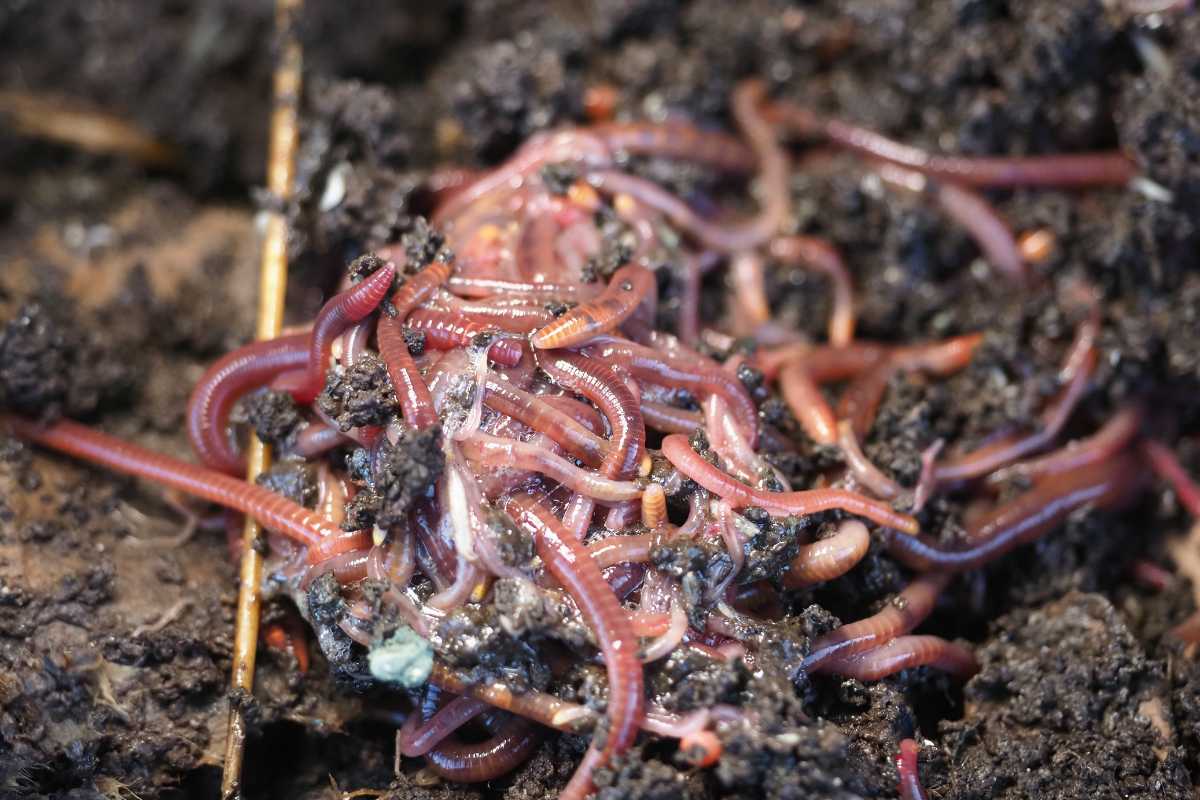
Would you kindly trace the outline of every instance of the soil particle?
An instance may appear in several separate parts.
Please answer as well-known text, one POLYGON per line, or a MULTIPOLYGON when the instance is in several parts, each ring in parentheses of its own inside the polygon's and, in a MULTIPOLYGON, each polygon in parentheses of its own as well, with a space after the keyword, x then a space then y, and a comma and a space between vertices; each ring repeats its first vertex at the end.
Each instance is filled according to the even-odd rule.
POLYGON ((288 392, 265 389, 247 395, 239 401, 230 417, 230 421, 235 424, 246 423, 253 427, 258 438, 270 445, 281 450, 287 450, 298 430, 304 422, 300 409, 288 392))
POLYGON ((352 366, 344 370, 334 369, 328 373, 325 386, 317 400, 318 407, 323 413, 337 422, 339 428, 345 432, 357 427, 386 425, 399 408, 385 364, 382 359, 370 353, 362 353, 352 366))
POLYGON ((596 646, 593 636, 588 628, 581 623, 578 610, 566 597, 539 589, 535 584, 522 579, 504 578, 496 581, 492 590, 492 600, 499 624, 508 635, 518 639, 536 640, 550 638, 560 641, 574 649, 596 646))
MULTIPOLYGON (((372 466, 365 469, 366 490, 359 495, 366 495, 355 513, 372 513, 376 524, 385 529, 405 524, 408 513, 416 503, 426 498, 442 472, 444 465, 440 428, 436 426, 421 431, 405 430, 394 445, 385 444, 372 466)), ((360 450, 359 461, 372 462, 372 456, 360 450)))
POLYGON ((515 692, 544 689, 550 680, 550 672, 541 655, 527 642, 510 634, 495 606, 470 604, 457 609, 446 616, 431 634, 430 643, 441 658, 448 664, 464 671, 472 683, 504 683, 515 692))
POLYGON ((1185 769, 1142 710, 1146 700, 1165 701, 1165 677, 1160 666, 1147 657, 1114 608, 1101 595, 1072 593, 1037 610, 1020 609, 996 621, 992 638, 976 651, 983 668, 963 690, 969 713, 963 722, 942 722, 943 745, 956 769, 926 785, 931 792, 954 798, 1082 797, 1119 786, 1122 797, 1187 797, 1192 793, 1185 769))
POLYGON ((33 303, 23 307, 0 330, 0 405, 48 419, 64 414, 72 417, 92 414, 102 402, 111 400, 128 391, 131 380, 127 368, 101 345, 82 331, 77 324, 51 311, 49 304, 33 303))
POLYGON ((303 506, 315 509, 319 494, 316 470, 313 466, 302 462, 285 461, 272 464, 268 470, 259 475, 256 480, 258 484, 303 506))

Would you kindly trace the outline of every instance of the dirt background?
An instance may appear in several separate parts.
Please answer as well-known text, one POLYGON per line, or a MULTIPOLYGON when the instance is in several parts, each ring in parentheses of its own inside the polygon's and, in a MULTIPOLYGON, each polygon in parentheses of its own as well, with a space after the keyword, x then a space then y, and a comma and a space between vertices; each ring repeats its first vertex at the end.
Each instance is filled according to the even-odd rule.
MULTIPOLYGON (((1197 15, 1132 14, 1115 0, 852 0, 845 2, 684 0, 309 2, 305 13, 306 114, 293 219, 290 314, 310 316, 348 259, 407 230, 422 207, 419 182, 436 163, 493 164, 535 130, 584 120, 588 87, 617 87, 617 116, 660 118, 677 112, 711 125, 728 125, 728 92, 741 76, 764 75, 776 91, 922 146, 974 155, 1125 148, 1171 202, 1133 191, 999 193, 994 199, 1017 230, 1050 227, 1059 239, 1052 272, 1087 275, 1106 295, 1103 369, 1079 422, 1083 433, 1128 397, 1152 397, 1157 425, 1200 472, 1200 32, 1197 15)), ((78 3, 0 1, 0 89, 117 115, 181 150, 177 167, 152 169, 21 134, 0 100, 0 375, 7 404, 36 414, 59 409, 153 448, 184 454, 183 404, 206 362, 248 338, 254 314, 257 188, 262 182, 272 48, 270 2, 233 0, 78 3)), ((604 797, 895 797, 895 741, 922 736, 922 774, 933 798, 1191 798, 1200 772, 1200 667, 1159 638, 1195 607, 1186 577, 1153 592, 1130 579, 1133 559, 1188 563, 1187 521, 1169 492, 1155 490, 1123 514, 1081 513, 1055 535, 957 583, 926 629, 973 642, 985 668, 963 688, 921 669, 872 685, 827 679, 782 689, 797 701, 763 711, 772 724, 728 746, 716 772, 683 772, 655 745, 600 778, 604 797)), ((0 439, 0 798, 212 798, 219 781, 235 599, 234 572, 221 534, 201 531, 179 544, 180 517, 156 490, 0 439)), ((893 385, 868 450, 900 474, 931 430, 967 439, 1030 412, 1012 389, 1032 371, 1053 369, 1071 327, 1049 299, 999 297, 967 237, 922 203, 897 200, 838 162, 795 175, 796 229, 832 237, 846 255, 861 291, 862 335, 885 339, 927 338, 986 327, 990 357, 946 387, 893 385)), ((394 798, 555 796, 579 744, 553 741, 510 779, 481 790, 431 786, 413 762, 394 778, 388 700, 337 687, 319 657, 302 676, 292 655, 267 648, 261 657, 247 770, 247 797, 339 798, 339 788, 388 787, 394 798)), ((804 598, 847 620, 865 616, 906 581, 894 562, 876 551, 852 575, 804 598)), ((824 288, 803 273, 776 272, 777 316, 817 330, 827 310, 824 288)), ((649 163, 638 167, 688 195, 715 191, 709 176, 687 167, 649 163)), ((773 692, 780 688, 742 677, 744 691, 773 692)), ((707 298, 716 311, 723 295, 714 283, 707 298)))

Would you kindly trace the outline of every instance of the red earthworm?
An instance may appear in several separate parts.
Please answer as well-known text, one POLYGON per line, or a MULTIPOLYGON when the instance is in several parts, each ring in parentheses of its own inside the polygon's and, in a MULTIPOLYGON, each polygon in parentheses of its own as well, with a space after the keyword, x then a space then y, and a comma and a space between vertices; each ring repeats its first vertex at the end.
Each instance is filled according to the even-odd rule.
POLYGON ((830 671, 842 676, 864 681, 876 681, 906 669, 921 666, 931 666, 964 681, 979 671, 979 665, 972 652, 962 646, 935 636, 921 635, 900 636, 876 648, 829 664, 830 671))
POLYGON ((1058 526, 1075 510, 1090 505, 1102 508, 1116 504, 1128 497, 1140 481, 1135 462, 1128 456, 1123 455, 1116 458, 1084 466, 1078 469, 1048 476, 1028 491, 995 508, 968 526, 967 543, 960 545, 943 545, 924 536, 898 536, 888 533, 885 540, 889 549, 896 558, 913 569, 961 572, 981 566, 1005 554, 1017 546, 1033 541, 1058 526))
POLYGON ((643 712, 643 677, 641 664, 637 657, 637 641, 630 628, 628 618, 583 544, 566 533, 557 519, 530 496, 518 495, 509 497, 504 506, 517 523, 533 534, 537 551, 549 571, 567 590, 596 637, 607 668, 609 686, 607 708, 609 727, 602 746, 593 742, 574 775, 560 796, 566 800, 578 800, 588 795, 592 788, 591 774, 594 768, 605 765, 632 745, 640 725, 643 712))
POLYGON ((596 298, 573 308, 533 334, 530 341, 535 348, 546 349, 576 347, 592 340, 599 335, 613 331, 629 318, 641 304, 650 303, 652 308, 657 302, 657 287, 654 273, 641 266, 629 263, 614 272, 606 289, 596 298))
POLYGON ((418 757, 424 755, 463 725, 491 707, 483 701, 469 697, 456 697, 440 709, 430 718, 418 724, 421 715, 414 712, 403 726, 397 739, 396 746, 405 757, 418 757))
POLYGON ((833 244, 817 237, 795 235, 775 238, 771 241, 768 250, 772 257, 786 263, 803 265, 823 273, 830 279, 833 289, 832 313, 829 321, 828 336, 830 344, 836 347, 846 347, 853 340, 856 321, 855 316, 852 284, 849 272, 839 252, 833 244))
POLYGON ((491 738, 479 743, 462 743, 454 741, 444 741, 425 755, 428 768, 446 780, 458 783, 479 783, 492 780, 508 773, 527 760, 542 742, 542 733, 528 721, 520 717, 513 716, 508 719, 491 738))
POLYGON ((636 156, 646 156, 688 161, 705 165, 724 172, 743 174, 751 172, 757 164, 757 154, 738 139, 725 133, 701 130, 688 123, 675 121, 660 123, 610 123, 591 126, 588 130, 607 144, 610 149, 636 156))
POLYGON ((529 428, 543 433, 569 453, 593 467, 598 466, 603 460, 607 451, 607 443, 587 427, 559 409, 545 397, 530 394, 506 381, 488 378, 484 403, 493 409, 520 422, 529 428))
POLYGON ((651 551, 659 542, 661 537, 653 532, 643 534, 620 534, 607 537, 591 543, 588 547, 591 557, 601 569, 623 563, 640 563, 649 561, 651 551))
POLYGON ((939 484, 959 482, 979 477, 1047 446, 1056 439, 1085 392, 1098 357, 1095 344, 1100 328, 1098 305, 1080 326, 1067 352, 1060 374, 1066 385, 1057 398, 1051 401, 1043 413, 1040 428, 1028 434, 1004 438, 957 457, 935 468, 935 476, 939 484))
POLYGON ((568 299, 572 300, 587 299, 596 291, 595 287, 589 284, 549 283, 536 283, 499 279, 452 276, 447 283, 451 291, 460 296, 476 298, 484 298, 500 295, 513 295, 552 299, 568 299))
POLYGON ((524 219, 515 252, 516 274, 523 280, 531 282, 543 282, 559 278, 562 273, 555 248, 560 231, 559 221, 553 212, 553 203, 544 192, 539 192, 523 208, 524 219))
POLYGON ((1147 559, 1138 559, 1131 565, 1130 572, 1133 578, 1144 587, 1159 592, 1166 590, 1174 583, 1175 577, 1171 572, 1160 565, 1147 559))
POLYGON ((609 503, 640 498, 641 488, 634 482, 611 479, 580 468, 565 459, 531 443, 503 437, 492 436, 479 432, 461 442, 462 449, 467 458, 480 465, 494 468, 506 467, 537 472, 567 486, 572 490, 600 502, 609 503))
POLYGON ((1084 439, 1070 442, 1061 448, 1036 459, 1017 463, 988 475, 986 480, 990 484, 997 484, 1017 477, 1030 480, 1075 469, 1094 462, 1111 458, 1126 447, 1140 432, 1143 416, 1141 408, 1136 406, 1126 406, 1113 415, 1097 432, 1084 439))
POLYGON ((774 233, 774 229, 765 231, 751 225, 719 224, 703 218, 685 202, 657 184, 636 176, 610 169, 587 172, 586 179, 591 186, 609 195, 627 195, 637 202, 663 215, 674 225, 694 238, 706 248, 723 252, 733 252, 753 249, 774 233))
POLYGON ((719 762, 722 752, 722 745, 720 740, 714 732, 706 730, 701 730, 681 738, 679 750, 688 763, 700 768, 710 767, 719 762))
POLYGON ((440 227, 492 192, 502 193, 524 185, 527 179, 545 165, 564 162, 594 167, 611 165, 612 161, 610 149, 600 138, 585 130, 570 129, 536 135, 528 140, 507 162, 487 173, 451 197, 435 210, 432 223, 440 227))
POLYGON ((1192 645, 1200 642, 1200 610, 1188 616, 1184 621, 1178 624, 1167 631, 1166 635, 1179 640, 1187 644, 1192 645))
POLYGON ((669 624, 657 634, 655 638, 644 647, 642 653, 642 660, 644 664, 666 657, 675 650, 683 639, 689 624, 688 617, 681 599, 677 596, 672 599, 668 616, 669 624))
POLYGON ((310 562, 326 556, 321 546, 324 539, 332 540, 343 532, 317 514, 264 488, 170 456, 153 452, 65 419, 43 426, 14 415, 2 414, 0 420, 22 438, 122 473, 146 479, 254 517, 266 528, 277 532, 308 548, 310 562))
POLYGON ((764 268, 761 256, 754 251, 745 251, 734 254, 729 267, 729 279, 732 297, 736 310, 740 310, 742 334, 752 335, 758 327, 769 320, 771 315, 770 306, 767 296, 764 268))
POLYGON ((932 198, 946 215, 965 229, 991 264, 1019 287, 1027 287, 1032 279, 1029 270, 1022 257, 1012 229, 995 208, 981 195, 971 189, 951 183, 936 182, 920 173, 890 164, 884 163, 877 168, 877 174, 889 185, 932 198))
POLYGON ((416 553, 419 560, 422 550, 428 558, 428 565, 422 565, 422 571, 431 578, 440 592, 451 583, 451 576, 456 575, 458 557, 451 544, 442 535, 437 522, 440 518, 440 511, 435 500, 431 499, 418 504, 410 518, 412 527, 421 546, 416 553))
POLYGON ((665 492, 660 484, 652 483, 645 488, 642 495, 641 512, 643 526, 652 531, 662 528, 666 523, 667 519, 666 496, 665 492))
POLYGON ((890 346, 879 343, 859 340, 846 347, 816 346, 806 343, 791 344, 762 350, 755 354, 752 362, 768 380, 774 380, 785 365, 796 360, 803 360, 810 374, 817 383, 846 380, 854 377, 877 362, 880 357, 891 350, 890 346))
POLYGON ((470 597, 472 593, 484 578, 485 574, 482 569, 468 561, 460 555, 453 584, 429 598, 426 604, 435 609, 443 611, 450 611, 463 605, 470 597))
POLYGON ((506 685, 501 683, 476 683, 435 661, 430 677, 429 682, 447 691, 479 699, 495 707, 537 722, 542 725, 569 733, 578 733, 577 725, 581 721, 593 721, 594 713, 590 709, 565 701, 546 693, 534 691, 516 694, 506 685))
POLYGON ((971 333, 948 338, 944 340, 908 345, 897 346, 891 350, 891 358, 900 369, 926 372, 939 376, 945 376, 961 370, 969 364, 975 351, 983 339, 983 333, 971 333))
POLYGON ((1046 186, 1071 187, 1125 184, 1136 175, 1136 165, 1120 151, 1028 156, 974 157, 942 156, 894 141, 876 132, 835 119, 824 119, 804 108, 785 103, 773 103, 766 112, 768 119, 785 126, 802 136, 819 136, 869 157, 918 171, 931 177, 970 186, 989 187, 1046 186))
POLYGON ((698 428, 703 427, 703 417, 701 412, 678 408, 667 404, 642 400, 642 411, 647 427, 667 433, 677 433, 690 434, 698 428))
POLYGON ((799 514, 804 515, 837 509, 872 520, 882 526, 909 534, 917 534, 918 524, 911 516, 896 512, 886 504, 851 491, 836 489, 821 489, 775 493, 758 490, 741 483, 706 461, 692 449, 686 437, 680 434, 673 434, 663 438, 662 454, 681 472, 708 490, 728 500, 736 507, 758 506, 775 515, 799 514))
MULTIPOLYGON (((332 573, 340 585, 345 586, 366 578, 368 573, 368 551, 360 549, 352 549, 307 565, 299 583, 301 591, 307 591, 313 581, 325 574, 332 573)), ((362 537, 355 536, 355 545, 363 544, 362 537)), ((366 544, 371 544, 368 537, 366 544)))
POLYGON ((1150 464, 1155 473, 1173 489, 1181 504, 1196 518, 1200 518, 1200 487, 1189 475, 1171 449, 1159 440, 1148 439, 1141 443, 1141 452, 1150 464))
POLYGON ((558 384, 585 397, 597 406, 607 419, 612 430, 608 453, 599 470, 607 477, 619 480, 628 480, 636 474, 644 449, 645 429, 638 398, 609 366, 601 360, 566 351, 549 351, 541 357, 540 366, 558 384))
POLYGON ((252 389, 263 386, 280 373, 304 367, 309 361, 308 334, 295 335, 252 343, 223 356, 208 369, 194 387, 187 406, 187 432, 194 452, 205 466, 228 474, 240 474, 246 469, 243 460, 231 441, 227 428, 229 414, 239 398, 252 389))
POLYGON ((953 577, 947 573, 931 573, 917 578, 878 612, 870 617, 844 625, 817 638, 804 662, 804 668, 811 672, 837 672, 832 662, 855 655, 909 633, 925 620, 932 611, 938 597, 953 577))
POLYGON ((352 443, 353 439, 340 431, 338 427, 321 422, 315 422, 305 425, 297 436, 288 453, 306 459, 312 459, 341 445, 352 443))
POLYGON ((832 409, 806 367, 803 359, 797 359, 784 366, 779 374, 779 387, 786 402, 805 432, 814 442, 824 445, 834 445, 838 437, 836 420, 832 409))
POLYGON ((687 390, 702 397, 715 393, 723 398, 735 415, 740 426, 745 430, 751 446, 755 446, 758 436, 757 407, 737 377, 715 365, 708 366, 703 360, 679 357, 614 337, 605 337, 588 348, 589 355, 606 363, 614 363, 630 371, 637 379, 668 387, 687 390))
POLYGON ((895 762, 898 773, 900 800, 928 800, 928 796, 921 783, 918 768, 918 744, 910 738, 900 742, 899 750, 895 758, 895 762))
POLYGON ((497 336, 484 325, 469 320, 455 312, 429 308, 417 308, 410 313, 405 321, 406 327, 425 333, 427 349, 446 350, 472 346, 480 335, 495 337, 488 346, 488 356, 492 361, 505 366, 515 366, 521 361, 522 348, 519 342, 512 339, 497 336))
POLYGON ((464 300, 445 289, 441 289, 433 299, 433 303, 458 313, 470 320, 511 332, 520 333, 527 333, 554 318, 546 308, 544 303, 535 298, 520 296, 505 297, 497 296, 477 301, 464 300))
POLYGON ((843 391, 837 406, 837 419, 849 422, 851 431, 860 439, 866 436, 876 416, 879 405, 882 400, 891 379, 900 370, 894 360, 884 355, 875 365, 857 375, 843 391))
POLYGON ((766 83, 759 79, 749 79, 741 82, 734 90, 732 98, 732 113, 756 157, 761 198, 761 208, 757 216, 743 224, 745 228, 756 233, 757 238, 750 247, 758 246, 780 231, 790 213, 789 173, 787 155, 779 144, 773 128, 762 115, 760 107, 766 95, 766 83))
MULTIPOLYGON (((600 414, 595 407, 587 403, 565 395, 543 394, 537 396, 541 401, 571 418, 597 436, 607 433, 607 427, 600 414)), ((606 442, 603 446, 607 448, 606 442)))
POLYGON ((680 277, 680 292, 677 319, 677 329, 680 339, 686 343, 694 345, 699 338, 700 324, 700 299, 702 278, 699 258, 690 254, 683 254, 679 265, 680 277))
POLYGON ((800 547, 783 578, 784 587, 794 589, 826 582, 845 574, 862 560, 870 546, 870 536, 865 526, 859 520, 847 520, 842 522, 832 536, 800 547))
POLYGON ((438 418, 429 388, 414 362, 403 333, 403 327, 399 320, 382 315, 378 321, 377 338, 381 354, 384 360, 396 395, 401 407, 405 421, 417 429, 425 429, 437 424, 438 418))
POLYGON ((847 467, 850 473, 858 483, 881 499, 892 500, 907 494, 906 490, 874 464, 864 453, 849 421, 843 420, 838 423, 838 444, 847 467))
POLYGON ((392 299, 397 316, 381 315, 377 327, 378 344, 405 419, 411 425, 419 429, 432 427, 438 420, 429 389, 413 360, 403 333, 403 323, 407 315, 434 290, 446 281, 452 271, 448 263, 435 262, 428 265, 406 282, 392 299))
POLYGON ((395 265, 390 263, 366 278, 359 284, 333 297, 327 301, 318 314, 311 333, 307 372, 302 383, 290 389, 293 398, 300 404, 310 404, 324 387, 328 362, 333 341, 351 325, 364 319, 376 309, 391 286, 395 275, 395 265))

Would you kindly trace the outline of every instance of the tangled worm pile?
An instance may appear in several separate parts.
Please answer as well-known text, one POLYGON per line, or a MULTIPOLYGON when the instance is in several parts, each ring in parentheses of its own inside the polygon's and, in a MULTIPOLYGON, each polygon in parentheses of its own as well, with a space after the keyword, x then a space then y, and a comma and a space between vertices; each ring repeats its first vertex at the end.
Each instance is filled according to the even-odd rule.
MULTIPOLYGON (((968 648, 936 637, 912 634, 956 573, 976 568, 1053 529, 1077 508, 1119 504, 1139 488, 1143 460, 1199 509, 1198 494, 1164 445, 1141 439, 1141 409, 1123 408, 1091 438, 1052 451, 1094 373, 1102 310, 1082 284, 1060 298, 1078 320, 1052 399, 1024 431, 1001 431, 970 452, 939 443, 924 453, 919 481, 905 487, 870 462, 861 448, 891 377, 909 370, 944 376, 968 365, 981 335, 894 345, 855 339, 854 288, 835 247, 819 238, 782 235, 790 215, 789 138, 849 149, 897 191, 918 192, 969 232, 992 267, 1017 286, 1036 290, 1040 242, 1016 239, 978 187, 1123 185, 1136 177, 1122 153, 983 160, 934 156, 768 97, 760 81, 739 86, 731 105, 742 139, 680 123, 595 125, 539 135, 491 172, 444 171, 431 177, 432 231, 353 262, 345 289, 324 306, 311 328, 232 352, 208 370, 192 394, 187 426, 200 466, 138 448, 66 420, 44 426, 9 414, 4 419, 18 435, 256 517, 270 533, 270 588, 293 596, 331 660, 347 661, 352 642, 366 649, 371 673, 413 690, 398 747, 450 781, 484 781, 507 773, 535 751, 545 727, 577 733, 600 731, 562 796, 581 799, 592 790, 591 772, 631 747, 640 731, 681 740, 682 750, 698 765, 719 760, 721 726, 750 724, 742 710, 722 705, 676 716, 647 701, 643 666, 685 647, 719 660, 754 659, 754 631, 767 622, 778 592, 819 584, 844 574, 866 555, 872 524, 892 555, 917 574, 898 599, 874 615, 815 639, 803 670, 873 680, 922 664, 966 678, 977 668, 968 648), (597 652, 607 672, 605 716, 512 677, 482 679, 456 653, 455 638, 471 632, 469 609, 501 595, 532 603, 557 620, 540 631, 508 631, 555 672, 566 654, 597 652), (698 210, 664 188, 623 168, 631 156, 687 160, 730 178, 753 177, 760 208, 747 218, 698 210), (763 271, 768 259, 812 269, 828 277, 833 298, 827 343, 813 343, 771 321, 763 271), (231 416, 237 406, 289 465, 316 465, 320 490, 315 505, 246 482, 231 416), (778 390, 811 442, 840 454, 842 465, 797 488, 765 455, 795 450, 798 443, 759 417, 763 389, 778 390), (950 545, 920 530, 917 515, 942 490, 988 489, 1015 475, 1028 488, 969 517, 966 538, 950 545), (734 289, 725 333, 701 324, 699 291, 704 274, 723 266, 734 289), (676 298, 672 333, 659 327, 659 291, 676 298), (487 730, 483 742, 457 735, 468 723, 487 730), (755 353, 734 347, 735 335, 759 340, 755 353), (828 384, 845 385, 835 405, 826 400, 828 384)), ((911 742, 904 779, 917 787, 911 742)))

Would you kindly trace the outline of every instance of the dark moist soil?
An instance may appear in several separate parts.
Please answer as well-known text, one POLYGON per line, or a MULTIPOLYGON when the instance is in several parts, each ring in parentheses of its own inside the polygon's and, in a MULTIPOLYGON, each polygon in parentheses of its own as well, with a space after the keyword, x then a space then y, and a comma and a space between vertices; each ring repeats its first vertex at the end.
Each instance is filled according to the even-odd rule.
MULTIPOLYGON (((866 451, 904 483, 912 480, 920 452, 938 437, 967 445, 1039 407, 1078 319, 1055 292, 1082 275, 1104 292, 1101 372, 1070 432, 1086 434, 1129 398, 1149 398, 1160 433, 1172 441, 1200 433, 1200 16, 1134 17, 1101 0, 831 1, 622 0, 380 4, 361 1, 306 3, 307 91, 292 246, 291 313, 308 318, 348 260, 410 232, 413 247, 436 246, 416 220, 428 207, 418 185, 436 164, 491 165, 538 129, 583 121, 587 87, 615 86, 619 118, 684 116, 727 127, 729 90, 744 75, 765 75, 775 92, 931 149, 974 154, 1055 152, 1124 147, 1172 202, 1131 191, 1001 192, 992 197, 1017 231, 1050 228, 1058 241, 1041 295, 1028 299, 1001 288, 964 233, 924 203, 891 194, 847 158, 812 157, 793 180, 796 231, 830 237, 844 253, 857 285, 863 336, 904 342, 984 329, 987 341, 972 366, 945 382, 897 378, 890 385, 866 451)), ((716 770, 680 769, 671 747, 652 742, 596 776, 601 798, 895 797, 893 755, 900 737, 921 739, 921 773, 934 798, 1190 797, 1200 772, 1200 665, 1160 637, 1195 607, 1186 577, 1155 593, 1132 582, 1128 564, 1143 557, 1198 575, 1187 520, 1170 492, 1158 489, 1122 513, 1078 513, 1057 533, 957 582, 923 630, 971 642, 984 669, 963 688, 930 669, 911 670, 873 685, 797 673, 810 637, 873 612, 909 579, 878 547, 847 577, 787 599, 787 621, 756 634, 762 656, 754 672, 678 653, 648 677, 664 705, 682 711, 722 701, 754 708, 762 724, 729 740, 716 770)), ((0 5, 0 89, 60 97, 117 114, 186 150, 186 166, 162 173, 15 134, 0 121, 0 403, 38 415, 69 414, 155 449, 186 453, 181 421, 188 391, 206 364, 250 335, 256 282, 255 189, 262 181, 271 59, 271 2, 11 3, 0 5)), ((0 439, 0 798, 211 797, 216 793, 229 702, 250 706, 247 797, 336 798, 333 788, 389 787, 388 798, 554 797, 585 746, 581 738, 553 738, 513 776, 484 788, 442 787, 408 761, 394 777, 389 699, 356 690, 314 648, 307 674, 287 647, 262 647, 254 697, 227 697, 236 575, 221 533, 203 529, 179 544, 180 516, 156 490, 0 439)), ((539 666, 501 633, 493 616, 531 611, 515 603, 454 624, 478 633, 475 649, 448 627, 445 644, 468 668, 522 670, 536 684, 539 666)), ((818 336, 829 309, 825 285, 805 272, 771 270, 776 317, 818 336)), ((391 403, 367 368, 326 400, 351 425, 391 403)), ((700 202, 725 189, 700 169, 651 161, 632 166, 700 202)), ((960 535, 963 503, 952 497, 926 510, 923 523, 944 538, 960 535)), ((273 435, 286 436, 286 409, 266 398, 246 412, 273 435)), ((756 562, 769 573, 795 532, 765 529, 756 562)), ((406 505, 407 487, 381 487, 368 516, 406 505)), ((718 278, 705 288, 706 319, 721 313, 726 296, 718 278)), ((687 573, 711 567, 702 554, 665 553, 687 573)), ((537 606, 548 637, 581 643, 537 606)), ((795 422, 769 397, 763 411, 784 430, 795 422)), ((783 467, 801 474, 828 456, 817 451, 783 467)), ((304 494, 306 475, 280 475, 278 486, 304 494)), ((564 687, 594 702, 583 674, 564 687)), ((292 611, 272 604, 266 617, 287 622, 292 611)), ((1200 448, 1181 451, 1200 470, 1200 448)))

